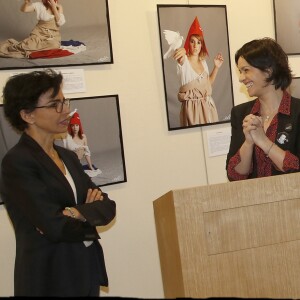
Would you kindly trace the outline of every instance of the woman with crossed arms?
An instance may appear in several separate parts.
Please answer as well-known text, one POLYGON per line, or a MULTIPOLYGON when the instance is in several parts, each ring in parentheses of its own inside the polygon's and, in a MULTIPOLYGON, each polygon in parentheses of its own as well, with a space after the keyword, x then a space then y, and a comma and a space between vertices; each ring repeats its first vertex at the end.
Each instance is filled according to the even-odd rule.
POLYGON ((13 225, 16 239, 16 251, 14 277, 14 296, 41 297, 49 296, 54 297, 70 297, 99 296, 100 285, 107 286, 108 282, 103 252, 96 226, 103 226, 109 224, 114 218, 116 214, 116 205, 114 201, 91 181, 90 177, 84 172, 76 154, 72 151, 54 144, 55 136, 66 132, 70 117, 70 101, 64 97, 62 90, 62 75, 51 70, 16 74, 8 80, 3 90, 4 113, 12 127, 22 133, 19 142, 6 153, 1 164, 0 188, 1 196, 13 225))

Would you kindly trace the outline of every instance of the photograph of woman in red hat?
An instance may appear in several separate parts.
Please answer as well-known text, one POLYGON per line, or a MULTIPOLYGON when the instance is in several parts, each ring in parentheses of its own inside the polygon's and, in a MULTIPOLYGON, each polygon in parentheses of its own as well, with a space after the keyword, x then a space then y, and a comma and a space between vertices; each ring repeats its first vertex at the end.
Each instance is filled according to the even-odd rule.
POLYGON ((226 5, 158 5, 158 13, 161 50, 166 105, 169 130, 186 129, 193 127, 205 126, 229 122, 231 109, 234 103, 233 95, 231 69, 226 10, 226 5))
POLYGON ((219 69, 222 65, 224 60, 221 53, 217 54, 214 59, 214 68, 210 74, 206 60, 208 53, 204 38, 203 31, 200 25, 197 17, 196 16, 189 30, 187 37, 185 41, 184 48, 180 48, 175 51, 174 58, 178 63, 177 72, 181 80, 181 86, 178 95, 178 99, 181 103, 180 120, 180 126, 187 126, 199 124, 212 123, 219 121, 217 109, 214 101, 212 97, 212 85, 217 75, 219 69))
POLYGON ((94 177, 101 174, 103 172, 92 164, 91 156, 91 152, 88 146, 87 137, 83 132, 83 130, 79 114, 76 111, 71 118, 69 122, 68 129, 68 133, 66 137, 63 141, 64 147, 75 152, 82 163, 84 170, 90 177, 94 177), (85 159, 87 164, 84 164, 83 161, 85 159))

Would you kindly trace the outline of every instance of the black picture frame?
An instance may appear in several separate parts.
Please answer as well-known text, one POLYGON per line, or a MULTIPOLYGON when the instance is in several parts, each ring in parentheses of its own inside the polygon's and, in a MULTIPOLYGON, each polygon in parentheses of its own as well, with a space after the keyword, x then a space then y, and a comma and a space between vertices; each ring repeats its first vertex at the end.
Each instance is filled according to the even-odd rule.
POLYGON ((289 55, 300 55, 300 42, 299 44, 300 36, 300 8, 298 0, 273 0, 274 21, 275 33, 275 38, 278 44, 280 44, 284 51, 289 55))
MULTIPOLYGON (((94 65, 113 64, 113 56, 109 14, 108 0, 59 0, 63 7, 66 23, 60 27, 61 37, 64 43, 76 47, 69 51, 76 54, 61 57, 43 58, 10 58, 0 57, 0 70, 35 68, 94 65)), ((24 13, 19 10, 24 1, 14 0, 0 0, 0 29, 0 43, 11 38, 20 41, 29 36, 37 22, 36 13, 24 13)), ((37 2, 41 0, 33 0, 33 2, 37 2)))
POLYGON ((162 63, 166 107, 168 126, 169 131, 194 127, 207 126, 230 122, 230 111, 234 104, 229 44, 227 16, 227 10, 226 5, 164 5, 157 5, 157 9, 162 63), (209 71, 212 71, 214 64, 214 58, 219 51, 223 54, 224 61, 213 84, 212 98, 213 98, 218 112, 219 118, 218 122, 191 125, 182 127, 179 119, 181 104, 177 97, 178 92, 181 84, 176 70, 177 66, 177 62, 172 58, 164 59, 163 57, 169 47, 164 35, 164 30, 178 31, 184 39, 181 47, 183 47, 190 27, 196 15, 198 17, 202 30, 203 28, 205 42, 210 56, 206 59, 209 71))
MULTIPOLYGON (((87 139, 93 165, 94 165, 103 172, 90 179, 99 187, 127 182, 126 168, 123 143, 121 120, 119 101, 119 97, 116 93, 115 95, 96 96, 76 98, 71 98, 71 110, 76 108, 81 120, 82 127, 87 139)), ((4 156, 9 149, 14 146, 21 136, 12 129, 4 116, 3 104, 0 104, 0 163, 4 156)), ((62 140, 58 139, 54 142, 58 145, 63 146, 62 140)), ((83 165, 86 162, 82 161, 83 165)), ((0 205, 2 203, 0 198, 0 205)))

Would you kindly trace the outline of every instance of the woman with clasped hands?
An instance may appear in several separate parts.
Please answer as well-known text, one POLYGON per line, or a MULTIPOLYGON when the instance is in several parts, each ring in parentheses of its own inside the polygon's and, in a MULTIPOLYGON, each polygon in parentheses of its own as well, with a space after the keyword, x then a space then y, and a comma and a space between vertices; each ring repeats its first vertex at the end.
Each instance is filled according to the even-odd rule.
POLYGON ((300 144, 300 100, 291 96, 287 89, 291 85, 292 77, 287 56, 279 44, 270 38, 264 38, 251 41, 243 45, 235 54, 235 61, 240 72, 239 81, 245 85, 250 97, 257 97, 253 100, 233 107, 231 114, 231 123, 232 131, 230 147, 226 163, 228 180, 238 180, 284 174, 294 172, 299 172, 300 144))
POLYGON ((7 152, 2 161, 0 189, 1 195, 14 228, 16 239, 16 250, 14 284, 15 296, 49 296, 62 297, 99 296, 100 285, 107 286, 108 282, 102 248, 98 240, 99 236, 95 226, 107 225, 114 219, 116 212, 115 202, 109 199, 108 195, 98 188, 85 173, 75 153, 54 144, 54 136, 66 132, 69 123, 70 103, 69 99, 65 99, 62 90, 62 74, 47 70, 15 75, 9 79, 3 90, 4 112, 9 122, 14 128, 22 133, 19 142, 7 152))

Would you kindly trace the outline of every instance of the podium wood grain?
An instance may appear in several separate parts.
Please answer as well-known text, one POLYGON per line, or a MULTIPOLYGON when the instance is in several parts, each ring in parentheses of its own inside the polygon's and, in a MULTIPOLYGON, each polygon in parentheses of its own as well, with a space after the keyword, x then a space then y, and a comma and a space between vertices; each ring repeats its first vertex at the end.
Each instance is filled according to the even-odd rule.
POLYGON ((192 188, 172 190, 154 201, 153 203, 162 274, 165 298, 184 297, 200 298, 217 297, 270 298, 300 298, 300 173, 239 181, 192 188))

